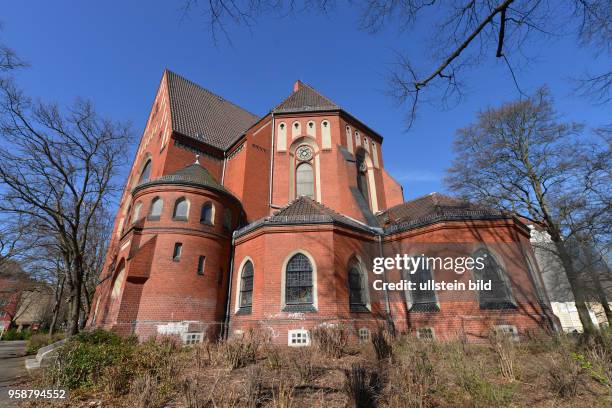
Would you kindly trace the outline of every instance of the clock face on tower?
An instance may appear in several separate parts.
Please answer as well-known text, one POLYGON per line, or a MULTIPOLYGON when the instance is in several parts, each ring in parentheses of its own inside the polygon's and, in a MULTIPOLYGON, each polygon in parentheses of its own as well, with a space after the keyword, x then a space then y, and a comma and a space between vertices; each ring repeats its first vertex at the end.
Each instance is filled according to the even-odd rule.
POLYGON ((296 155, 298 159, 302 161, 306 161, 312 159, 313 155, 313 150, 308 146, 303 145, 305 146, 300 146, 296 151, 296 155))

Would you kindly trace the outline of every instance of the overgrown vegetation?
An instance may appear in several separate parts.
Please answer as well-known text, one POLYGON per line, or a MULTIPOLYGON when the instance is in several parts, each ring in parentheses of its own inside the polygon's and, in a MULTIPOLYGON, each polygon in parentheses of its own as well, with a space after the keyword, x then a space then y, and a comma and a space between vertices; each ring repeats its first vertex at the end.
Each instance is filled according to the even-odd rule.
POLYGON ((52 334, 46 333, 37 333, 32 335, 31 335, 28 341, 26 349, 26 353, 30 355, 32 354, 36 354, 40 348, 44 347, 51 344, 61 340, 65 337, 65 333, 56 333, 52 334))
POLYGON ((36 386, 63 386, 71 389, 71 399, 65 406, 101 402, 103 406, 124 407, 264 407, 287 408, 306 406, 331 408, 338 407, 457 407, 552 406, 609 406, 612 402, 610 390, 612 366, 609 347, 612 331, 603 332, 590 341, 563 336, 545 339, 525 336, 517 343, 499 333, 493 333, 480 344, 421 341, 409 334, 390 336, 383 328, 373 333, 371 344, 347 345, 336 351, 339 342, 331 341, 333 346, 321 346, 321 339, 339 339, 337 328, 349 333, 346 328, 326 327, 313 347, 292 348, 272 344, 272 337, 254 330, 228 342, 206 342, 187 347, 181 346, 174 337, 161 337, 138 344, 134 338, 123 339, 102 331, 81 334, 68 341, 61 349, 56 363, 34 380, 36 386))

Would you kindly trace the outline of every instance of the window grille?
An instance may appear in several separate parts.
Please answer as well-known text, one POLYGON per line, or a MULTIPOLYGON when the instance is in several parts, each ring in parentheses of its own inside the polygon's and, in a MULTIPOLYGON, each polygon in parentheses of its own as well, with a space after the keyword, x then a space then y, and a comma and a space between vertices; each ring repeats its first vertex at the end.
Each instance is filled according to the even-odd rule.
POLYGON ((416 334, 417 334, 417 338, 422 340, 431 341, 435 339, 435 336, 434 329, 430 327, 421 327, 423 328, 418 328, 416 334))
POLYGON ((247 261, 242 270, 241 278, 240 299, 240 308, 251 308, 252 304, 253 285, 254 275, 254 269, 253 265, 251 261, 247 261))
POLYGON ((289 261, 286 268, 286 304, 313 304, 313 295, 312 266, 308 258, 302 254, 295 254, 289 261))
POLYGON ((288 345, 295 347, 310 346, 310 341, 309 332, 304 329, 297 330, 288 330, 288 345))
POLYGON ((351 311, 362 311, 367 310, 367 301, 365 289, 363 283, 362 275, 360 271, 357 267, 354 266, 350 268, 348 275, 349 285, 349 303, 351 311))

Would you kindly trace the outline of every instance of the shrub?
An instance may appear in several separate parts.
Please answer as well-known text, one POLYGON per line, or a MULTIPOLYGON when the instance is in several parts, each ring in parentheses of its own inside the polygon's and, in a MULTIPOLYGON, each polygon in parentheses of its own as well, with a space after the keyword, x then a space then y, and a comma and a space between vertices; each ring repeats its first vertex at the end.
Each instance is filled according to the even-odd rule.
POLYGON ((31 336, 32 334, 30 330, 23 330, 19 331, 18 332, 16 328, 10 328, 3 333, 2 336, 1 340, 5 341, 28 340, 31 336))
POLYGON ((218 347, 219 355, 229 368, 234 369, 246 366, 255 362, 257 353, 257 345, 245 338, 238 339, 234 339, 221 343, 218 347))
POLYGON ((510 336, 500 330, 492 329, 489 334, 489 342, 498 359, 501 373, 504 378, 510 380, 515 380, 514 364, 515 354, 515 346, 514 342, 510 336))
POLYGON ((72 389, 80 387, 89 387, 94 385, 106 367, 124 362, 129 359, 135 348, 135 343, 133 339, 124 340, 115 334, 99 330, 93 332, 79 334, 70 339, 66 344, 59 348, 57 358, 49 373, 54 384, 72 389))
POLYGON ((348 337, 346 328, 342 325, 324 325, 316 327, 312 331, 312 340, 317 349, 325 355, 334 358, 341 358, 348 343, 348 337))
POLYGON ((371 341, 373 345, 376 356, 379 361, 383 360, 388 359, 392 356, 393 352, 393 348, 391 343, 386 332, 382 326, 378 326, 377 331, 371 335, 371 341))
POLYGON ((573 358, 566 353, 563 353, 553 360, 551 366, 548 370, 547 378, 550 390, 562 398, 577 396, 579 387, 584 381, 582 369, 573 358))
POLYGON ((286 377, 279 380, 277 384, 275 384, 272 390, 272 406, 275 408, 293 408, 295 404, 294 403, 294 397, 295 387, 286 377))
POLYGON ((36 354, 40 348, 47 346, 61 340, 65 337, 65 333, 55 333, 52 335, 45 333, 38 333, 32 335, 28 341, 26 351, 27 355, 36 354))
POLYGON ((345 376, 345 380, 343 389, 349 401, 348 406, 355 408, 368 408, 376 406, 376 399, 381 387, 381 379, 379 373, 367 369, 363 366, 359 364, 353 364, 350 369, 344 371, 345 376))
POLYGON ((293 370, 298 373, 300 385, 308 384, 314 380, 317 376, 317 370, 314 364, 313 359, 312 353, 308 350, 304 348, 300 348, 293 351, 291 354, 290 360, 293 370))

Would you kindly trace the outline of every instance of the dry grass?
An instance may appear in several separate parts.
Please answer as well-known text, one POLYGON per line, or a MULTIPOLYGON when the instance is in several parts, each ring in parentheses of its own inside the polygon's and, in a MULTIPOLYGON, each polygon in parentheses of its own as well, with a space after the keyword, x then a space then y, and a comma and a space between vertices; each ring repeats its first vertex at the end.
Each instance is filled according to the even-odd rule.
MULTIPOLYGON (((505 338, 490 337, 489 344, 474 345, 457 342, 423 342, 407 335, 394 339, 381 329, 373 335, 372 343, 359 346, 351 345, 352 353, 343 351, 340 358, 331 358, 327 347, 290 348, 271 344, 265 336, 253 332, 226 343, 203 343, 192 347, 180 348, 168 338, 135 346, 135 353, 130 354, 122 361, 104 368, 93 386, 78 388, 71 391, 71 399, 63 406, 86 406, 93 401, 103 401, 103 406, 122 407, 267 407, 285 408, 304 407, 343 408, 347 406, 360 407, 486 407, 523 406, 537 407, 612 406, 610 390, 611 355, 605 339, 581 343, 565 336, 549 339, 530 339, 520 343, 506 342, 505 338)), ((49 386, 48 377, 43 375, 34 383, 38 388, 49 386)))

